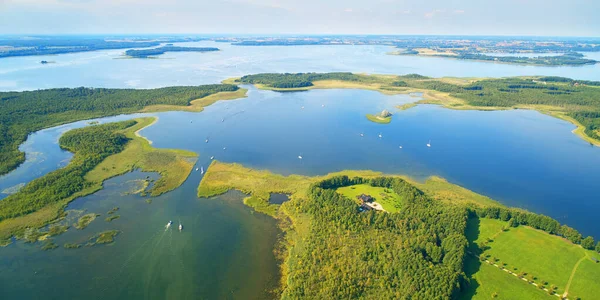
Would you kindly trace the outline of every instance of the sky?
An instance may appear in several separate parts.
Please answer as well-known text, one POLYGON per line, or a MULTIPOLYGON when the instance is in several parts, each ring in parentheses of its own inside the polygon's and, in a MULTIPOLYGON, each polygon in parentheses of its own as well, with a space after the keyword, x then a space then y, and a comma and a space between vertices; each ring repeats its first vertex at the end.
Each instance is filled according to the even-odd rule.
POLYGON ((422 34, 447 35, 527 35, 550 36, 600 36, 600 0, 594 0, 356 0, 0 0, 0 34, 163 34, 167 33, 198 34, 214 33, 247 34, 395 34, 399 35, 422 34))

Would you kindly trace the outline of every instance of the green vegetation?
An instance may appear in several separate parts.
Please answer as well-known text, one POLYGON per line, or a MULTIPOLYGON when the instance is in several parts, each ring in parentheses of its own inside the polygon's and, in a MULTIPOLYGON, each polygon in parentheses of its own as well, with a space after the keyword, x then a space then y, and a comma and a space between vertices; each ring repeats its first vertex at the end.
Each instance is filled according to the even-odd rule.
POLYGON ((466 274, 473 274, 470 283, 464 293, 460 295, 459 299, 471 299, 476 300, 493 298, 503 300, 526 299, 555 299, 555 296, 550 296, 545 292, 532 286, 528 283, 513 276, 504 271, 497 268, 486 263, 482 263, 476 258, 467 255, 465 261, 465 265, 464 269, 466 274))
POLYGON ((399 105, 396 107, 400 110, 407 110, 416 106, 417 106, 417 103, 405 103, 407 104, 399 105))
POLYGON ((53 242, 49 240, 46 240, 46 241, 42 247, 41 248, 41 249, 46 251, 51 250, 58 248, 58 245, 53 242))
POLYGON ((141 58, 147 58, 153 56, 161 55, 167 52, 204 52, 219 51, 219 48, 209 47, 190 47, 170 46, 166 46, 158 47, 159 48, 145 49, 136 50, 134 49, 125 51, 125 55, 132 57, 141 58))
MULTIPOLYGON (((92 193, 102 188, 102 182, 107 179, 137 169, 159 173, 161 177, 149 192, 153 195, 158 195, 176 188, 185 180, 191 171, 197 154, 186 151, 152 148, 147 140, 135 134, 136 132, 151 124, 156 118, 143 118, 133 120, 87 127, 70 131, 64 134, 59 141, 61 146, 76 153, 69 165, 32 181, 17 193, 0 201, 0 239, 4 240, 29 228, 39 228, 63 215, 66 204, 78 197, 92 193)), ((87 222, 93 220, 90 215, 74 226, 84 228, 87 222)))
POLYGON ((308 201, 286 201, 286 211, 292 219, 302 218, 310 223, 309 231, 296 241, 287 260, 287 285, 283 292, 283 298, 371 298, 386 299, 399 297, 416 298, 449 298, 457 289, 467 242, 463 235, 466 221, 466 211, 457 207, 445 206, 427 197, 420 191, 402 179, 381 177, 369 179, 335 176, 312 185, 308 193, 308 201), (336 193, 335 188, 368 182, 372 185, 393 190, 404 200, 403 210, 392 214, 371 211, 359 213, 355 202, 336 193))
MULTIPOLYGON (((600 291, 593 279, 600 277, 600 265, 594 263, 590 258, 599 255, 583 248, 564 239, 527 226, 511 227, 509 222, 494 219, 480 218, 470 219, 467 231, 467 236, 472 244, 470 248, 471 252, 491 261, 496 261, 497 265, 503 266, 519 276, 507 274, 512 284, 519 285, 518 281, 523 281, 522 278, 560 294, 567 292, 569 299, 575 299, 574 295, 583 299, 593 299, 600 291)), ((506 273, 498 268, 481 262, 482 271, 491 268, 506 273)), ((478 272, 473 276, 477 281, 477 276, 483 276, 478 272)), ((487 283, 497 289, 496 284, 487 283)), ((531 285, 530 290, 535 290, 535 286, 531 285)))
POLYGON ((100 216, 99 214, 91 213, 84 215, 78 219, 77 223, 74 224, 74 227, 77 229, 81 230, 86 228, 90 223, 96 219, 96 217, 100 216))
POLYGON ((366 116, 368 120, 376 123, 383 124, 388 124, 390 123, 392 118, 391 116, 383 117, 379 115, 377 115, 367 114, 366 116))
POLYGON ((105 218, 106 223, 107 222, 111 222, 112 221, 120 218, 120 215, 110 215, 109 217, 105 218))
POLYGON ((80 244, 70 243, 65 243, 63 247, 66 249, 77 249, 81 247, 81 245, 80 244))
POLYGON ((356 201, 357 197, 362 194, 369 195, 373 197, 375 202, 379 203, 386 211, 392 213, 397 212, 401 209, 402 205, 402 200, 398 194, 389 189, 374 186, 367 184, 358 184, 360 185, 355 185, 338 188, 336 191, 348 199, 356 201))
POLYGON ((56 236, 61 234, 67 231, 69 227, 70 226, 64 225, 51 225, 49 228, 48 235, 51 236, 56 236))
POLYGON ((111 243, 114 241, 114 237, 115 237, 121 232, 117 230, 111 230, 109 231, 104 231, 97 235, 96 244, 102 244, 111 243))
POLYGON ((221 92, 234 92, 238 90, 237 85, 215 84, 213 85, 173 87, 154 89, 138 89, 76 88, 72 89, 66 88, 18 92, 0 92, 0 176, 12 170, 25 160, 24 154, 18 150, 18 146, 23 142, 30 133, 45 128, 75 121, 120 114, 137 112, 149 106, 160 105, 187 107, 194 100, 221 92))
POLYGON ((109 215, 113 214, 119 210, 119 207, 115 207, 113 208, 106 213, 109 215))

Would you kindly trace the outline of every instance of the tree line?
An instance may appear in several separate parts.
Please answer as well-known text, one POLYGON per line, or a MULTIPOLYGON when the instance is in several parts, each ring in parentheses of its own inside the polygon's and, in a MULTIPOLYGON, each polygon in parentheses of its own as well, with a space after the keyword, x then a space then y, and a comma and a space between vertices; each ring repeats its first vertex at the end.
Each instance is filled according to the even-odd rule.
POLYGON ((575 244, 580 244, 584 249, 595 250, 600 253, 600 242, 594 246, 594 238, 590 236, 584 238, 577 230, 566 225, 562 225, 556 220, 550 217, 544 215, 536 214, 512 208, 496 207, 487 207, 485 208, 480 208, 470 209, 470 213, 484 218, 497 219, 508 222, 509 226, 514 227, 521 225, 526 225, 546 232, 550 234, 563 237, 575 244))
POLYGON ((239 90, 238 86, 225 84, 211 84, 213 85, 169 87, 154 89, 136 89, 76 88, 64 88, 19 92, 0 92, 0 176, 12 170, 25 160, 25 155, 18 150, 19 145, 26 139, 29 134, 35 131, 60 124, 92 118, 135 112, 140 110, 149 105, 162 104, 186 106, 193 100, 220 92, 234 91, 239 90))

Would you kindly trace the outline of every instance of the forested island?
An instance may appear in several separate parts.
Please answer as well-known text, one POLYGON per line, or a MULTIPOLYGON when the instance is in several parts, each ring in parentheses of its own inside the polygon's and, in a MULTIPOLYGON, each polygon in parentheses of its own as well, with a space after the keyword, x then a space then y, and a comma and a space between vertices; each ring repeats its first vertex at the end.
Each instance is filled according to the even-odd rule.
POLYGON ((181 47, 177 46, 167 45, 168 46, 157 47, 159 48, 145 49, 136 50, 134 49, 125 51, 125 55, 132 57, 139 58, 147 58, 155 56, 161 55, 167 52, 204 52, 219 51, 219 48, 209 47, 181 47))
POLYGON ((520 108, 525 109, 534 109, 571 122, 580 127, 574 132, 591 143, 600 145, 600 82, 573 79, 551 76, 517 77, 493 79, 432 78, 416 74, 398 76, 390 75, 367 75, 337 72, 339 73, 308 73, 286 74, 268 73, 244 76, 232 82, 256 84, 259 88, 286 91, 282 86, 304 86, 300 88, 289 89, 296 90, 319 88, 358 88, 376 90, 386 93, 401 93, 422 92, 424 97, 420 103, 440 104, 452 109, 474 109, 491 110, 520 108))
POLYGON ((507 299, 542 299, 567 294, 569 299, 592 299, 599 289, 592 279, 600 275, 600 270, 594 262, 600 251, 600 243, 595 244, 592 237, 583 238, 577 230, 560 224, 554 219, 519 209, 507 208, 492 200, 435 177, 421 183, 405 177, 369 171, 344 171, 316 177, 294 175, 286 176, 246 168, 238 164, 230 164, 214 161, 198 188, 198 197, 210 197, 234 189, 248 193, 243 203, 280 220, 280 226, 286 234, 280 245, 281 273, 281 289, 277 294, 283 298, 349 298, 484 299, 500 297, 507 299), (393 199, 394 212, 366 210, 356 198, 348 198, 343 191, 359 187, 372 195, 376 201, 382 201, 381 189, 397 195, 393 199), (290 195, 291 200, 282 204, 269 204, 270 193, 285 193, 290 195), (555 261, 560 260, 560 267, 552 268, 555 261))
POLYGON ((178 37, 156 38, 119 38, 75 37, 32 37, 30 38, 14 38, 0 39, 0 58, 7 57, 41 55, 51 55, 113 49, 142 48, 158 46, 162 43, 187 42, 198 41, 202 39, 198 38, 184 38, 178 37))
POLYGON ((0 92, 0 175, 11 171, 25 160, 25 155, 18 150, 19 145, 24 141, 30 133, 41 129, 75 121, 139 111, 149 106, 166 105, 181 107, 187 107, 194 100, 206 97, 221 92, 234 92, 240 90, 236 85, 220 84, 212 85, 171 87, 154 89, 116 89, 94 88, 66 88, 18 92, 0 92))

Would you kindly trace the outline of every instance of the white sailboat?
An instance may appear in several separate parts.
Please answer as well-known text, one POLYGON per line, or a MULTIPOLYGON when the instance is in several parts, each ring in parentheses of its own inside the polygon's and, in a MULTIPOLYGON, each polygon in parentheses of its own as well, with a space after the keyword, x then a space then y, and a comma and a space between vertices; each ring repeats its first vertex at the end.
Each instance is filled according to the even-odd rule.
POLYGON ((302 160, 304 158, 300 155, 299 154, 298 159, 302 160))
POLYGON ((428 144, 427 142, 427 147, 431 147, 431 140, 429 140, 428 144))
POLYGON ((364 137, 364 133, 360 133, 360 136, 363 137, 364 137))
POLYGON ((210 159, 213 160, 214 158, 214 156, 211 156, 210 159))
POLYGON ((403 146, 399 146, 399 149, 403 149, 403 146))
POLYGON ((205 141, 205 143, 208 143, 209 142, 209 138, 207 137, 205 141))
POLYGON ((204 171, 202 166, 200 170, 201 174, 204 174, 204 171))
POLYGON ((181 232, 183 228, 182 224, 180 222, 178 229, 179 227, 179 231, 181 232))
POLYGON ((380 138, 382 138, 382 134, 381 133, 377 136, 380 138))
POLYGON ((167 229, 169 229, 172 224, 172 221, 169 221, 165 227, 167 229))
POLYGON ((196 168, 195 170, 198 171, 200 169, 196 168))

